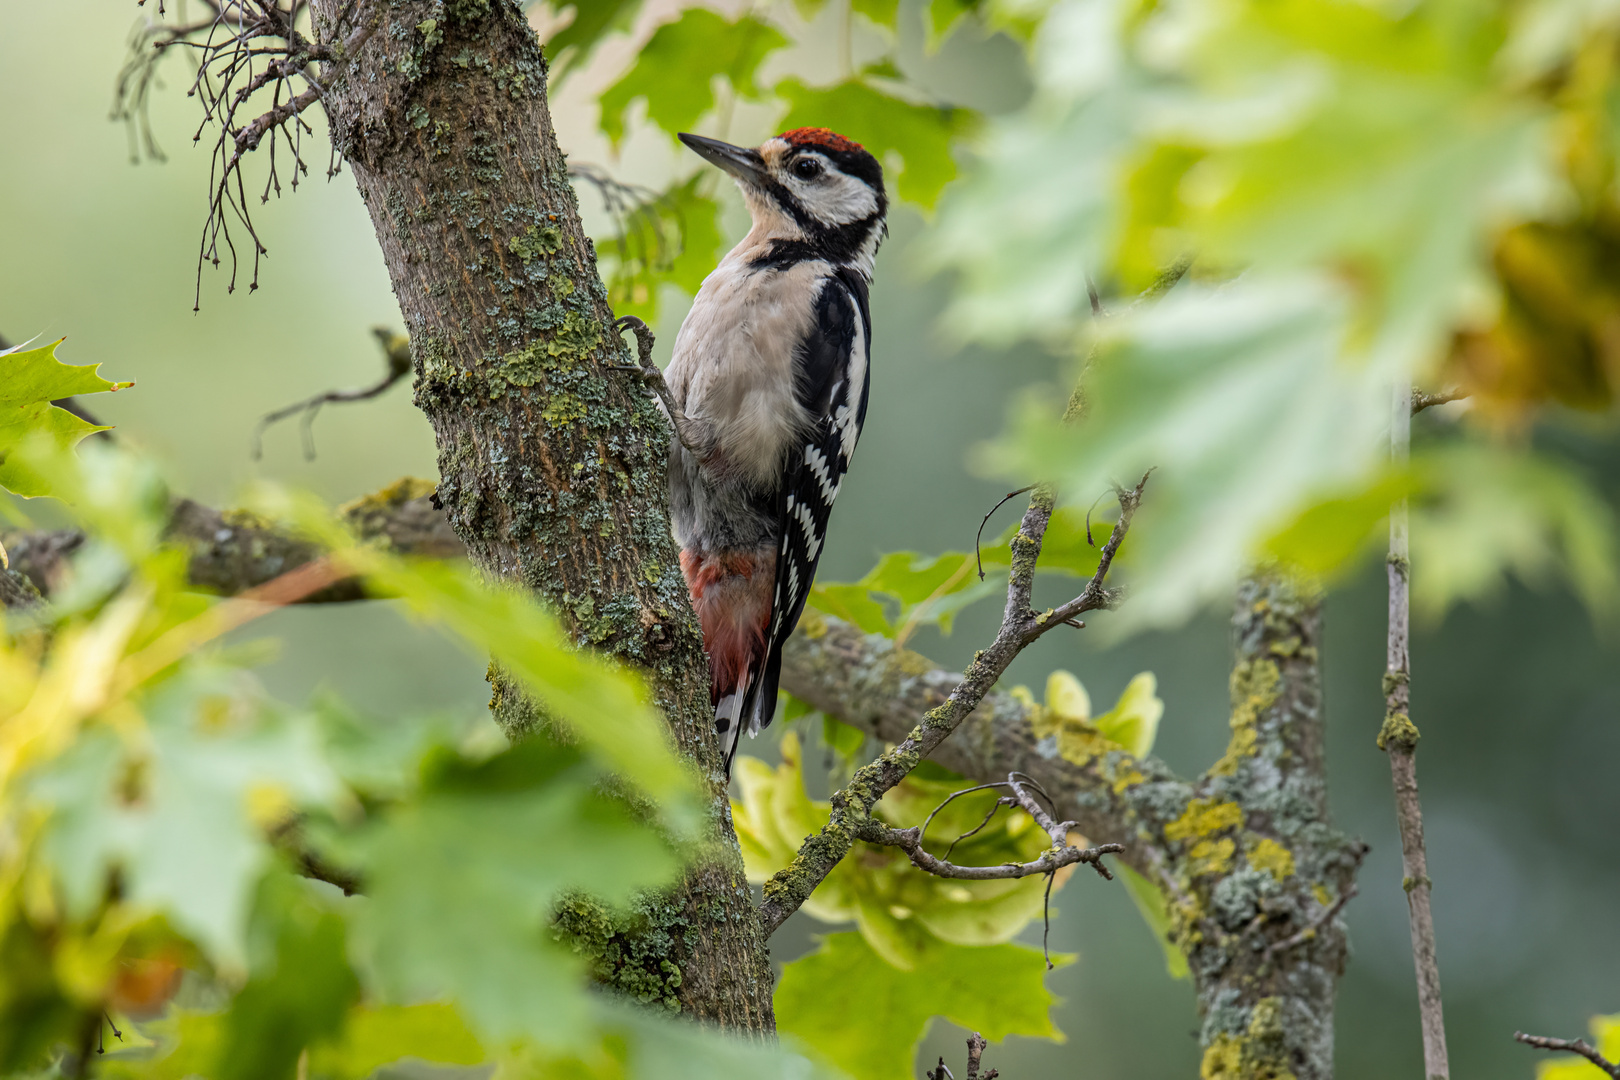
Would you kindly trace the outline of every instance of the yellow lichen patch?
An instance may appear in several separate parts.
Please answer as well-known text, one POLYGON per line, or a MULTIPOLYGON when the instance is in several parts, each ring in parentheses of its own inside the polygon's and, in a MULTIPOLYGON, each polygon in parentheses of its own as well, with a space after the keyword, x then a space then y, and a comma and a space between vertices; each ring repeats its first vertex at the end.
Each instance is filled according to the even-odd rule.
POLYGON ((1295 873, 1294 858, 1290 850, 1269 838, 1250 835, 1245 841, 1245 853, 1250 866, 1270 873, 1279 883, 1295 873))
POLYGON ((1195 799, 1190 801, 1184 813, 1165 828, 1165 839, 1172 842, 1198 837, 1203 837, 1220 830, 1240 826, 1243 821, 1243 812, 1235 803, 1211 799, 1195 799))
POLYGON ((1145 780, 1145 775, 1135 768, 1128 768, 1119 773, 1113 781, 1113 790, 1116 795, 1122 793, 1128 788, 1145 780))
POLYGON ((1325 907, 1330 906, 1332 902, 1332 895, 1324 885, 1320 883, 1314 883, 1312 886, 1312 894, 1318 902, 1325 907))
POLYGON ((1281 680, 1280 670, 1275 662, 1270 660, 1250 660, 1238 664, 1231 675, 1230 686, 1232 709, 1230 721, 1232 735, 1226 752, 1211 770, 1213 775, 1234 775, 1241 759, 1255 755, 1258 737, 1256 725, 1262 713, 1275 703, 1281 680))
POLYGON ((1201 1080, 1296 1080, 1296 1076, 1288 1066, 1287 1053, 1281 1022, 1280 1000, 1269 996, 1261 1000, 1253 1008, 1247 1030, 1241 1035, 1220 1033, 1206 1049, 1201 1062, 1200 1073, 1201 1080))
POLYGON ((1230 838, 1222 838, 1217 840, 1203 840, 1194 845, 1189 853, 1188 874, 1193 877, 1212 875, 1223 875, 1231 869, 1232 861, 1236 848, 1235 842, 1230 838))

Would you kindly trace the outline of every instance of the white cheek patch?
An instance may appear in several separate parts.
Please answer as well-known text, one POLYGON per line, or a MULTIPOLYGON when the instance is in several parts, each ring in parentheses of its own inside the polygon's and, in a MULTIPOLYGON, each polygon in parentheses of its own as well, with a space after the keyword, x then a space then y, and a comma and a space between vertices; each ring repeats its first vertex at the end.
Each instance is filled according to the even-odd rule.
POLYGON ((807 210, 822 223, 831 226, 842 226, 873 216, 877 209, 876 197, 870 186, 859 180, 830 168, 820 180, 806 182, 793 178, 788 183, 789 188, 807 210))

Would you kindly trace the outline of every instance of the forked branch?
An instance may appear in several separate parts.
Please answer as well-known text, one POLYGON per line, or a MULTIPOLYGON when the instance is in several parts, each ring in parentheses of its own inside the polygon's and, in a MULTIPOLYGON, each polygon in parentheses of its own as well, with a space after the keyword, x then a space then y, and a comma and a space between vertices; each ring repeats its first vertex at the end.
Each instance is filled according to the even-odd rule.
POLYGON ((990 647, 978 653, 944 704, 930 711, 900 744, 858 770, 844 788, 833 795, 829 823, 805 841, 792 863, 765 884, 761 912, 766 935, 774 932, 809 896, 864 834, 878 835, 871 811, 877 802, 949 736, 980 703, 1019 652, 1054 627, 1067 624, 1083 612, 1114 606, 1120 595, 1104 583, 1148 481, 1146 476, 1132 489, 1119 489, 1120 516, 1099 556, 1099 566, 1080 594, 1060 607, 1037 613, 1031 608, 1035 569, 1055 500, 1050 488, 1037 488, 1010 547, 1012 559, 1006 605, 1000 629, 990 647))

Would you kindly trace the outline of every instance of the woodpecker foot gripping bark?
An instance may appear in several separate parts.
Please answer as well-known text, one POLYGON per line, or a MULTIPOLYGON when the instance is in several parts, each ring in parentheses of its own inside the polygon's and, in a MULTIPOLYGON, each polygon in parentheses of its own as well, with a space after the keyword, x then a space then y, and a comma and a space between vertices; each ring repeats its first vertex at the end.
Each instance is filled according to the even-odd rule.
POLYGON ((634 373, 657 395, 681 443, 701 461, 705 456, 701 451, 701 440, 697 438, 695 426, 675 401, 663 373, 652 360, 652 351, 655 341, 652 331, 639 317, 626 316, 615 320, 614 329, 621 334, 627 329, 634 332, 637 343, 637 363, 608 365, 610 370, 634 373))

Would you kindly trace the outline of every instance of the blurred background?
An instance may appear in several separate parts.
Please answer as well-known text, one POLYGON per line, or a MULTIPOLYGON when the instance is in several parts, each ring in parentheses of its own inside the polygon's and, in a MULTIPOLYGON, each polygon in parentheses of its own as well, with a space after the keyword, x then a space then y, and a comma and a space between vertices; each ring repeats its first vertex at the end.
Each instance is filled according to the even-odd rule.
MULTIPOLYGON (((270 430, 259 462, 250 457, 252 428, 263 413, 326 389, 372 383, 385 367, 370 327, 401 325, 368 218, 345 173, 327 182, 321 152, 295 194, 268 203, 255 218, 270 250, 253 293, 246 265, 228 294, 228 270, 202 272, 200 311, 192 311, 207 187, 207 151, 191 144, 198 117, 182 63, 172 64, 152 103, 153 132, 168 161, 146 160, 108 114, 128 32, 142 11, 130 0, 8 1, 0 47, 0 334, 11 340, 68 338, 60 356, 137 386, 94 403, 107 423, 165 463, 175 491, 218 505, 256 475, 305 487, 338 502, 406 475, 435 475, 432 436, 403 383, 372 403, 327 408, 315 425, 316 459, 305 461, 294 422, 270 430)), ((1510 1040, 1515 1028, 1573 1038, 1594 1012, 1620 1012, 1620 645, 1599 633, 1571 596, 1512 588, 1486 607, 1463 607, 1415 634, 1413 695, 1451 1050, 1457 1076, 1530 1077, 1539 1058, 1510 1040)), ((1002 429, 1007 400, 1023 387, 1058 379, 1063 365, 1033 347, 1003 352, 954 345, 938 328, 949 283, 922 274, 912 248, 929 223, 909 206, 896 210, 873 292, 873 399, 859 462, 844 488, 821 572, 823 580, 855 580, 885 551, 963 549, 1005 485, 975 477, 966 464, 973 446, 1002 429)), ((1384 580, 1381 565, 1368 565, 1329 596, 1325 650, 1333 810, 1340 828, 1371 843, 1358 898, 1347 908, 1354 953, 1339 996, 1338 1061, 1342 1077, 1412 1075, 1421 1053, 1387 761, 1372 743, 1383 714, 1384 580)), ((1199 1060, 1191 987, 1166 975, 1162 954, 1121 887, 1076 877, 1056 903, 1051 945, 1081 958, 1050 976, 1066 1046, 1015 1038, 986 1059, 1009 1078, 1060 1075, 1099 1079, 1194 1076, 1199 1060)), ((459 653, 382 603, 280 613, 262 626, 283 645, 262 676, 275 695, 298 701, 324 685, 372 714, 429 708, 476 716, 486 697, 483 658, 459 653)), ((1156 749, 1177 770, 1195 775, 1217 757, 1227 741, 1227 634, 1224 613, 1211 612, 1175 634, 1152 633, 1103 649, 1088 631, 1047 638, 1019 659, 1008 679, 1039 688, 1053 667, 1075 671, 1099 703, 1110 703, 1136 671, 1154 670, 1167 708, 1156 749)), ((629 38, 612 41, 552 100, 559 136, 572 159, 650 183, 675 167, 675 150, 662 136, 632 135, 615 155, 597 131, 593 97, 625 61, 629 38)), ((907 75, 993 113, 1019 105, 1030 91, 1011 41, 958 32, 936 53, 902 39, 907 75)), ((994 631, 990 604, 967 612, 948 639, 927 628, 912 644, 944 666, 960 666, 994 631)), ((1620 498, 1620 447, 1574 430, 1551 448, 1582 463, 1620 498)), ((824 927, 800 915, 773 940, 779 961, 801 954, 824 927)), ((957 1057, 963 1033, 937 1021, 918 1061, 957 1057)), ((659 312, 660 357, 666 357, 685 302, 671 292, 659 312)), ((774 117, 738 112, 737 134, 767 130, 774 117)), ((733 199, 723 221, 728 240, 742 235, 744 217, 733 199)), ((587 223, 599 236, 608 223, 585 190, 587 223)), ((782 724, 749 749, 771 758, 782 724)))

